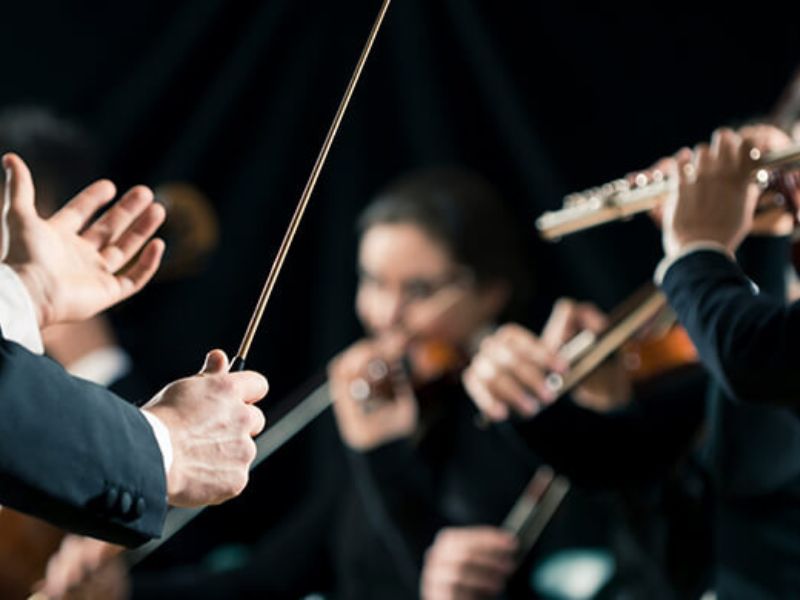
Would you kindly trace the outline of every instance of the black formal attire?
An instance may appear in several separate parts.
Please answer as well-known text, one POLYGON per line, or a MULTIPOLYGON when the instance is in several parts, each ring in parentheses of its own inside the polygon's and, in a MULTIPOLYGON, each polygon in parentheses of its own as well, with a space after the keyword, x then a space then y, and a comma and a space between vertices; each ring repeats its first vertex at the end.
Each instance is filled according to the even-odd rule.
POLYGON ((44 519, 66 529, 126 545, 136 545, 160 534, 167 507, 166 488, 163 459, 151 427, 139 410, 100 386, 70 376, 54 361, 31 353, 16 343, 0 338, 0 504, 44 519))
POLYGON ((709 459, 717 490, 716 523, 716 589, 719 598, 795 598, 800 592, 800 480, 800 423, 796 410, 800 397, 800 380, 796 368, 797 355, 790 346, 800 340, 800 305, 785 301, 785 271, 789 240, 778 238, 754 238, 746 241, 739 260, 761 289, 755 287, 742 268, 723 254, 707 250, 694 252, 676 261, 665 274, 663 288, 720 388, 712 393, 709 420, 709 459))

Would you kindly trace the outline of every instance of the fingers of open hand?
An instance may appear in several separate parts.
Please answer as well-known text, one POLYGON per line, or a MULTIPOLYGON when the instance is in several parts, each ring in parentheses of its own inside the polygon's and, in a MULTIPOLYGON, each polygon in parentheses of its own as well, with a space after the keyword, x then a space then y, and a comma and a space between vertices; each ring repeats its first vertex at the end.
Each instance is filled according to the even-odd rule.
POLYGON ((12 217, 23 218, 36 215, 34 203, 34 186, 30 171, 22 159, 14 153, 4 154, 2 161, 6 174, 5 196, 4 201, 12 217))
POLYGON ((136 186, 128 191, 97 219, 85 228, 81 235, 88 242, 96 249, 99 250, 119 239, 122 235, 151 205, 153 201, 153 195, 151 190, 144 186, 136 186))
POLYGON ((117 190, 111 181, 103 179, 94 182, 81 191, 49 219, 50 224, 65 231, 76 233, 82 230, 87 225, 98 210, 110 202, 114 197, 117 190))
MULTIPOLYGON (((165 210, 161 204, 148 203, 130 222, 126 223, 124 229, 114 232, 114 236, 107 239, 100 239, 100 236, 106 237, 107 232, 98 233, 91 243, 95 244, 106 263, 107 270, 114 273, 128 263, 144 246, 164 221, 165 215, 165 210)), ((132 217, 129 213, 126 217, 132 217)))
POLYGON ((164 253, 165 247, 163 240, 155 239, 147 243, 143 250, 132 264, 114 277, 117 282, 120 296, 119 300, 129 297, 140 290, 152 279, 159 267, 164 253))

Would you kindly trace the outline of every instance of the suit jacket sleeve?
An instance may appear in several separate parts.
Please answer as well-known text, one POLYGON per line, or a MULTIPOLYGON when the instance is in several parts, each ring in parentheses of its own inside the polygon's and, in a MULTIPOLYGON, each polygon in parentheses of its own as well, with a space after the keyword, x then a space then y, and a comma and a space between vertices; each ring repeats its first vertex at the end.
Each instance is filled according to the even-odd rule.
POLYGON ((40 517, 66 529, 126 545, 136 545, 160 534, 167 507, 165 474, 161 453, 151 428, 138 409, 101 387, 70 376, 55 362, 34 354, 0 336, 0 504, 40 517))
POLYGON ((737 265, 723 255, 712 251, 698 251, 682 258, 670 267, 661 286, 696 346, 704 363, 729 395, 739 400, 797 405, 800 400, 800 378, 796 377, 796 353, 792 345, 800 339, 800 303, 788 304, 782 299, 759 293, 737 265))

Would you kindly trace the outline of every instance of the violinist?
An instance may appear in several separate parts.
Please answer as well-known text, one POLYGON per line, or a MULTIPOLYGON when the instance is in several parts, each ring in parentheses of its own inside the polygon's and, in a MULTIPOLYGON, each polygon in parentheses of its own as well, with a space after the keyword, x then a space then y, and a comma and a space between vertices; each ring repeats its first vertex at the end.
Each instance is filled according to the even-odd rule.
POLYGON ((789 238, 798 201, 796 186, 785 186, 781 192, 789 213, 780 210, 754 215, 763 193, 751 182, 752 147, 764 152, 785 148, 791 141, 784 133, 770 126, 754 126, 738 132, 725 129, 715 132, 710 144, 702 144, 675 156, 675 176, 681 177, 678 193, 665 206, 664 237, 665 260, 658 272, 664 290, 723 394, 717 391, 711 401, 710 454, 717 491, 716 538, 716 589, 719 598, 794 598, 800 586, 797 568, 800 556, 800 430, 796 410, 800 396, 792 343, 800 334, 800 306, 786 300, 785 272, 789 255, 789 238), (764 238, 743 240, 765 216, 773 222, 764 238), (756 240, 757 248, 744 248, 756 240))

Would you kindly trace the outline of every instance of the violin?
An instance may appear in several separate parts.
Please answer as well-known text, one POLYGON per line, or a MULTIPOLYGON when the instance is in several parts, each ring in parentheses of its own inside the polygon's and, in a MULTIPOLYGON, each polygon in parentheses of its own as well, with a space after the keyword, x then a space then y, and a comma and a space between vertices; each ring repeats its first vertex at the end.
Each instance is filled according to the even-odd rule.
POLYGON ((546 376, 546 384, 560 397, 576 387, 618 351, 622 351, 624 360, 635 381, 640 381, 681 365, 697 361, 697 354, 684 330, 675 327, 676 317, 668 305, 665 295, 649 282, 619 306, 611 315, 611 325, 599 335, 586 330, 575 336, 562 347, 561 354, 571 365, 565 374, 551 373, 546 376), (649 331, 652 335, 639 335, 644 331, 649 331))
POLYGON ((384 402, 391 401, 401 389, 409 389, 413 392, 420 392, 444 380, 457 377, 468 363, 468 355, 450 343, 439 339, 430 339, 410 344, 403 354, 395 359, 374 358, 368 362, 361 376, 351 381, 349 390, 351 397, 361 405, 362 410, 366 413, 372 412, 384 402))
POLYGON ((422 334, 417 332, 435 332, 435 324, 456 307, 462 298, 462 289, 455 286, 440 291, 424 310, 412 314, 393 330, 383 335, 391 340, 398 334, 405 339, 403 347, 387 348, 387 356, 374 358, 367 363, 362 374, 350 383, 350 396, 361 404, 362 410, 369 412, 384 402, 395 397, 397 391, 403 388, 418 392, 447 378, 458 376, 469 362, 469 351, 433 333, 422 334))
POLYGON ((697 363, 699 359, 697 351, 685 329, 676 323, 672 311, 666 311, 657 323, 623 345, 620 350, 623 365, 634 383, 642 383, 687 365, 697 363))

